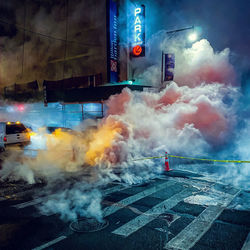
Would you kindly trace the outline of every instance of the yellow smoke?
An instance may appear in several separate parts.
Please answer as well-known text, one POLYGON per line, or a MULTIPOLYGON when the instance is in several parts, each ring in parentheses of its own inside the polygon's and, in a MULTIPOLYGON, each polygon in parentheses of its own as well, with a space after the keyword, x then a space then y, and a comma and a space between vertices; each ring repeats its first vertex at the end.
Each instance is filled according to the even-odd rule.
POLYGON ((36 157, 26 162, 32 169, 41 170, 47 171, 46 170, 48 166, 51 171, 54 169, 62 170, 68 172, 77 171, 86 165, 93 166, 104 163, 104 164, 113 162, 109 155, 110 151, 114 150, 116 155, 117 148, 113 148, 117 140, 124 133, 124 125, 115 119, 111 118, 108 118, 103 120, 99 126, 95 128, 89 128, 82 132, 71 130, 73 131, 64 131, 60 129, 55 130, 52 134, 47 134, 45 129, 41 129, 36 133, 31 132, 33 146, 37 144, 38 148, 36 157))
POLYGON ((92 138, 88 146, 88 149, 85 155, 85 163, 86 163, 92 166, 99 163, 104 160, 106 150, 112 147, 112 145, 118 135, 122 132, 122 128, 119 126, 119 122, 116 121, 112 119, 108 119, 94 132, 93 133, 92 138))

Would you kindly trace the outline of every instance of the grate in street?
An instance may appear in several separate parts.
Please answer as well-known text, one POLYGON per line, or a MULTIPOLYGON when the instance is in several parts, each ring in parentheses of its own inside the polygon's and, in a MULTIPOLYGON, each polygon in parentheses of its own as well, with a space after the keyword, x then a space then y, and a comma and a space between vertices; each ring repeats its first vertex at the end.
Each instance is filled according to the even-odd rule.
POLYGON ((100 222, 97 220, 93 218, 82 218, 75 221, 74 221, 70 224, 70 228, 72 231, 79 232, 83 232, 81 233, 88 232, 94 232, 102 230, 108 226, 109 224, 108 220, 104 219, 100 222))

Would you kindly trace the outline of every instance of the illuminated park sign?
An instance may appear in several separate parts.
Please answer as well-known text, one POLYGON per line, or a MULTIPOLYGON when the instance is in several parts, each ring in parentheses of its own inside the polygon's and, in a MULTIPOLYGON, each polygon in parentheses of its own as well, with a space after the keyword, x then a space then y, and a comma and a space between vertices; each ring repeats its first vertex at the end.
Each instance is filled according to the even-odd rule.
POLYGON ((133 16, 131 25, 132 35, 132 50, 131 52, 132 56, 137 57, 141 57, 145 56, 145 6, 143 5, 139 6, 134 7, 133 12, 133 16))

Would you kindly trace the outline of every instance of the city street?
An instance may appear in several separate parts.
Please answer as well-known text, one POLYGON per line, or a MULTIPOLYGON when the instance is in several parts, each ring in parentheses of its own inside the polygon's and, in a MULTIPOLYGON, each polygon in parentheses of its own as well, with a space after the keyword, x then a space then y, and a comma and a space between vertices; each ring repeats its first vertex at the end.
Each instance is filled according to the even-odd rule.
POLYGON ((0 0, 0 250, 190 250, 250 250, 250 47, 249 16, 250 0, 88 0, 0 0))
MULTIPOLYGON (((249 237, 250 227, 250 211, 238 210, 231 208, 242 206, 250 196, 249 192, 237 189, 231 186, 208 181, 197 175, 186 172, 173 171, 140 185, 129 185, 115 182, 102 187, 103 198, 102 203, 104 220, 108 220, 102 230, 94 232, 76 232, 70 228, 71 221, 65 222, 61 220, 57 214, 41 215, 35 207, 41 203, 49 197, 33 198, 44 188, 44 184, 28 185, 20 183, 2 183, 0 194, 0 236, 0 249, 7 249, 129 249, 233 249, 249 249, 250 243, 249 237), (197 205, 198 197, 208 198, 200 201, 197 205), (192 202, 192 197, 196 197, 195 202, 192 202)), ((84 222, 83 218, 79 218, 79 225, 84 222)))

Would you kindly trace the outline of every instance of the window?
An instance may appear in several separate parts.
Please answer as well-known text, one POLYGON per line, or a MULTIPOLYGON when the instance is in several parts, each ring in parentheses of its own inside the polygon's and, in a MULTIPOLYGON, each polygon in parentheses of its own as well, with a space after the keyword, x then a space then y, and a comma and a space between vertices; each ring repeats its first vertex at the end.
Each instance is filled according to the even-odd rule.
POLYGON ((10 125, 6 125, 6 134, 12 134, 23 133, 27 132, 27 131, 26 127, 22 124, 8 124, 10 125))

